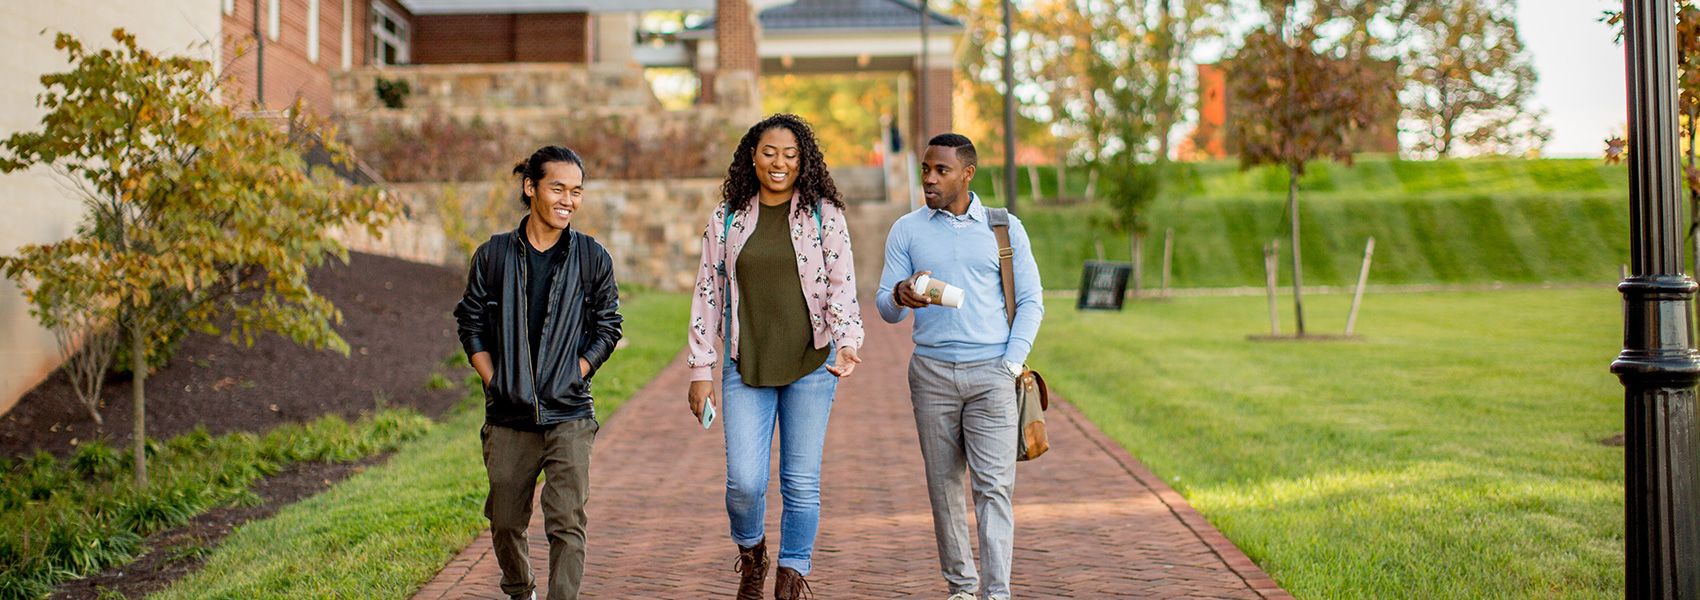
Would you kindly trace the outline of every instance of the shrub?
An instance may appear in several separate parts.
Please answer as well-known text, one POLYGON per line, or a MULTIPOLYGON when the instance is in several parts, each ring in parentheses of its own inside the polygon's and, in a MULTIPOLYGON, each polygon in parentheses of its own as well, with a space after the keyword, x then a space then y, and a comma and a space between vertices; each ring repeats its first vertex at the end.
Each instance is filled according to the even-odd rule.
POLYGON ((406 99, 412 92, 410 84, 404 79, 390 79, 379 77, 374 80, 374 92, 387 109, 401 109, 405 107, 406 99))

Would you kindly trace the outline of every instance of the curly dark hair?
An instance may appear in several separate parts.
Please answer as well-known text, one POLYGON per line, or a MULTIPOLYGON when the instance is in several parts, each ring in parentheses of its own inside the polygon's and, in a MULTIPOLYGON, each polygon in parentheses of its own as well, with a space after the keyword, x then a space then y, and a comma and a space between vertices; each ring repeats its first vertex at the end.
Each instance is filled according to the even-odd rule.
POLYGON ((799 143, 799 172, 795 185, 801 200, 797 208, 799 213, 816 209, 822 200, 842 209, 844 205, 811 129, 806 121, 794 114, 782 113, 772 115, 757 123, 746 132, 740 141, 721 187, 722 195, 732 212, 745 209, 761 189, 761 182, 755 170, 753 153, 760 137, 769 130, 782 127, 791 131, 799 143))

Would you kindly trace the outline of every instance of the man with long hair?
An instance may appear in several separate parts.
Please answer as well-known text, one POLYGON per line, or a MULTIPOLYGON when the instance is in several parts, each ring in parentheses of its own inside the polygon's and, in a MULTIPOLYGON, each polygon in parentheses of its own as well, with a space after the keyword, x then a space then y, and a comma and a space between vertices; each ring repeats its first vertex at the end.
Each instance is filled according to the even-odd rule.
POLYGON ((501 590, 512 598, 537 598, 527 550, 527 535, 537 477, 545 476, 541 500, 549 546, 548 600, 577 599, 585 560, 585 507, 591 449, 598 430, 590 381, 612 353, 623 332, 611 255, 592 238, 569 227, 582 204, 585 175, 582 159, 567 147, 547 146, 513 169, 520 181, 520 202, 530 210, 515 230, 494 235, 474 252, 464 297, 454 310, 464 351, 484 384, 486 419, 481 431, 483 456, 490 484, 484 511, 491 524, 494 553, 502 571, 501 590))

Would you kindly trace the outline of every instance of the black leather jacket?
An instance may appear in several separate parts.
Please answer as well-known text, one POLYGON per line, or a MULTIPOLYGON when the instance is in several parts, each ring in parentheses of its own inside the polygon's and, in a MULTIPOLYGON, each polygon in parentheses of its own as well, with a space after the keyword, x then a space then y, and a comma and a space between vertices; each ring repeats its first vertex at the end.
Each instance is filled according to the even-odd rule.
POLYGON ((528 337, 527 261, 522 240, 525 220, 517 230, 494 235, 474 253, 464 296, 454 310, 460 339, 467 356, 489 351, 495 372, 485 388, 487 424, 513 426, 544 425, 594 417, 590 379, 611 354, 622 334, 611 256, 595 239, 568 228, 558 243, 569 244, 551 276, 549 300, 539 349, 530 348, 528 337), (579 357, 590 363, 590 373, 580 373, 579 357), (533 351, 538 352, 535 376, 530 366, 533 351))

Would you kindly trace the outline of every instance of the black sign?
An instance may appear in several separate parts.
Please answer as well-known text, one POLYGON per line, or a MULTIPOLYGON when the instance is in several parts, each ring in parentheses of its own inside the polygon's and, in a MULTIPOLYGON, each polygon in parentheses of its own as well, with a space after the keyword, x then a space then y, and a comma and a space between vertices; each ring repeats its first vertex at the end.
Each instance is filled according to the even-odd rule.
POLYGON ((1131 264, 1127 263, 1096 261, 1086 261, 1084 268, 1077 303, 1077 310, 1122 310, 1125 288, 1132 269, 1131 264))

